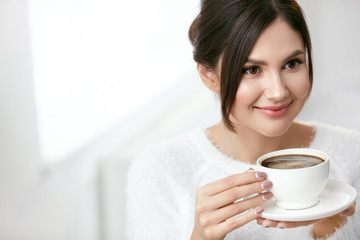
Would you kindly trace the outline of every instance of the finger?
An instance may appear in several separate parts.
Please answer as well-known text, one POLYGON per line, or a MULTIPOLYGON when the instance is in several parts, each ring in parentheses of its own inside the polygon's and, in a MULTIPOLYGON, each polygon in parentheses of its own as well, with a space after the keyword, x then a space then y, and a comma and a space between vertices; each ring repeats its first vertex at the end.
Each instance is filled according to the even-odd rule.
POLYGON ((261 181, 266 178, 266 174, 262 172, 244 172, 246 173, 237 174, 230 176, 212 183, 208 184, 201 188, 201 194, 205 196, 211 196, 227 190, 234 187, 251 183, 261 181))
POLYGON ((262 223, 265 219, 260 217, 258 218, 257 219, 257 224, 262 225, 262 223))
POLYGON ((218 225, 216 230, 224 233, 228 233, 252 221, 259 217, 264 210, 262 207, 258 207, 241 215, 236 216, 225 221, 218 225))
POLYGON ((339 214, 339 215, 343 217, 348 216, 352 216, 355 212, 356 206, 356 202, 354 202, 350 207, 339 214))
POLYGON ((341 217, 345 217, 348 216, 349 212, 349 208, 345 210, 339 214, 341 217))
POLYGON ((276 227, 278 223, 278 221, 266 219, 262 219, 262 221, 260 221, 260 224, 264 227, 268 228, 269 227, 276 227))
POLYGON ((266 180, 261 182, 257 182, 232 188, 213 196, 212 198, 211 207, 214 209, 220 208, 227 205, 231 204, 240 199, 258 193, 262 192, 272 187, 272 182, 266 180))
POLYGON ((265 227, 275 227, 284 229, 285 228, 294 228, 298 227, 307 226, 311 224, 313 224, 319 220, 304 221, 298 222, 290 222, 278 221, 266 219, 265 218, 262 222, 261 220, 261 225, 265 227))
POLYGON ((212 217, 211 224, 217 224, 222 222, 233 217, 242 213, 250 209, 253 209, 261 205, 265 202, 272 198, 273 194, 271 192, 267 192, 259 195, 255 197, 242 201, 237 202, 224 207, 214 211, 211 217, 212 217))
POLYGON ((294 228, 298 227, 307 226, 313 224, 319 220, 312 220, 310 221, 294 222, 278 222, 276 226, 276 227, 281 228, 294 228))

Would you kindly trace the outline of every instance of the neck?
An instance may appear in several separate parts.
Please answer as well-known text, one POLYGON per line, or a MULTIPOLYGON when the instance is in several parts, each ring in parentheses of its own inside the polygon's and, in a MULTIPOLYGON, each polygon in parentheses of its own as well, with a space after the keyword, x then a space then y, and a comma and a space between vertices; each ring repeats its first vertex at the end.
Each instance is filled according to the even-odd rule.
POLYGON ((296 143, 291 143, 288 132, 293 128, 290 127, 288 131, 282 135, 275 137, 268 137, 261 134, 253 130, 247 128, 243 129, 237 129, 237 132, 232 132, 226 128, 224 124, 221 121, 219 124, 209 128, 209 136, 214 143, 223 153, 243 162, 255 164, 258 157, 269 152, 291 147, 297 147, 296 143))

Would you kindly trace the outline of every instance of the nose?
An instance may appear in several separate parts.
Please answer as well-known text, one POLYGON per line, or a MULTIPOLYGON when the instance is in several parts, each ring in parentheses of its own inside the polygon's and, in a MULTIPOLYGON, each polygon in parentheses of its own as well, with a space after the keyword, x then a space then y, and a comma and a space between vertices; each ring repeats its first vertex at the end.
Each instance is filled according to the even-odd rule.
POLYGON ((264 93, 267 98, 272 101, 279 102, 283 100, 289 96, 289 92, 284 81, 281 76, 280 73, 274 72, 273 72, 268 79, 264 93))

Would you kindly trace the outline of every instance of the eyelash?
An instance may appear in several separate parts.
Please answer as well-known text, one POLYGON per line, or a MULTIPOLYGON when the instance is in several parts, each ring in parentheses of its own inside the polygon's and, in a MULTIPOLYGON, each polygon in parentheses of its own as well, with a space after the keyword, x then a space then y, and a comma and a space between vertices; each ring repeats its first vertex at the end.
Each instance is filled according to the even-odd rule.
POLYGON ((242 72, 243 74, 254 75, 258 73, 260 72, 258 71, 261 71, 260 67, 256 65, 254 65, 249 67, 248 67, 244 69, 243 70, 242 72), (256 69, 257 71, 257 73, 253 74, 249 72, 251 69, 256 69))
POLYGON ((298 65, 305 63, 301 60, 302 59, 296 58, 289 61, 289 62, 284 65, 285 66, 289 64, 290 63, 296 63, 296 66, 294 68, 290 68, 290 69, 294 69, 298 67, 298 65))
MULTIPOLYGON (((283 67, 283 69, 288 69, 293 70, 291 69, 296 69, 298 66, 299 65, 304 63, 301 59, 297 58, 293 59, 286 63, 283 67), (284 67, 289 64, 291 63, 295 63, 296 65, 295 67, 291 68, 284 67)), ((261 72, 261 67, 257 65, 252 65, 254 66, 247 67, 243 69, 242 73, 245 74, 251 75, 255 75, 261 72), (251 73, 248 72, 251 70, 253 70, 256 69, 256 73, 251 74, 251 73)))

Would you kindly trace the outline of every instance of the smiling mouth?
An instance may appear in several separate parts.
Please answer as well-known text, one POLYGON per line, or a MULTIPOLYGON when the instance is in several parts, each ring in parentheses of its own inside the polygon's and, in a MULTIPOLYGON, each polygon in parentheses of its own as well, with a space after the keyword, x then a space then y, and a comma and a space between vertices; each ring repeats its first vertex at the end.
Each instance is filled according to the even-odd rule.
POLYGON ((278 118, 284 115, 288 110, 290 106, 293 102, 292 100, 291 102, 277 106, 255 107, 257 106, 253 107, 261 113, 269 117, 274 118, 278 118))

